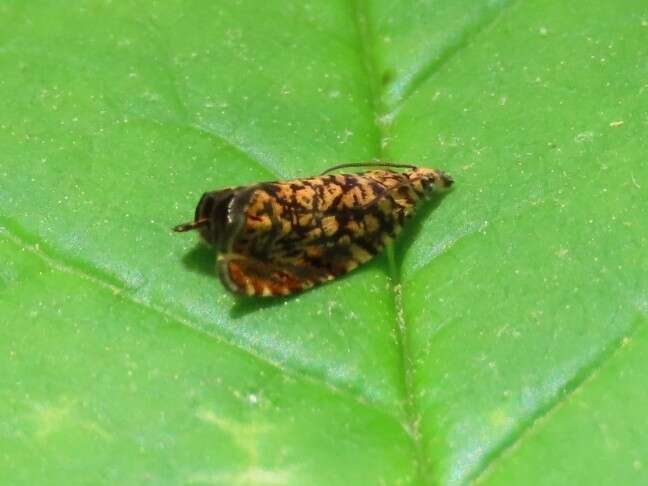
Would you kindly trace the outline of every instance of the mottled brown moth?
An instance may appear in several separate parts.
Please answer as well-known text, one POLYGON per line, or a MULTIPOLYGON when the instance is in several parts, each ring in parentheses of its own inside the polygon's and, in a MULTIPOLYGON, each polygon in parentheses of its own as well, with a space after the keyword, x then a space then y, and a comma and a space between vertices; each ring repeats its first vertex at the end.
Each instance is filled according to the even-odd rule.
POLYGON ((259 296, 289 295, 341 276, 377 255, 400 231, 406 219, 412 215, 418 202, 435 192, 450 187, 454 181, 442 171, 402 164, 369 163, 365 164, 345 164, 333 167, 316 177, 259 183, 246 186, 233 187, 204 193, 196 207, 194 221, 175 226, 174 231, 181 232, 197 229, 204 240, 216 248, 218 273, 223 284, 233 292, 259 296), (339 169, 359 166, 373 166, 386 167, 357 173, 328 174, 339 169), (404 172, 395 172, 391 168, 405 168, 404 172))

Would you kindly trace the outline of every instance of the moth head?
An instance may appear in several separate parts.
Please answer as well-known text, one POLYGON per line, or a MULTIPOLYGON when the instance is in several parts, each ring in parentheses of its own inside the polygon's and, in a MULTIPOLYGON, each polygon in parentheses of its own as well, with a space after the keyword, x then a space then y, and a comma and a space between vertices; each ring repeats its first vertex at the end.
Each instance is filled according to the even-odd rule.
POLYGON ((223 190, 204 193, 199 202, 196 208, 194 221, 176 226, 174 230, 178 232, 182 232, 197 229, 204 240, 210 244, 220 246, 227 222, 228 207, 235 194, 234 189, 223 189, 223 190))
POLYGON ((199 229, 201 236, 208 244, 219 245, 222 235, 224 234, 227 221, 228 207, 234 195, 233 189, 223 189, 223 190, 204 193, 196 208, 195 221, 206 220, 207 224, 203 225, 199 229))
POLYGON ((409 175, 410 179, 419 179, 425 188, 437 191, 442 191, 451 187, 454 181, 451 176, 448 175, 442 171, 437 169, 421 168, 417 168, 412 170, 411 174, 409 175))

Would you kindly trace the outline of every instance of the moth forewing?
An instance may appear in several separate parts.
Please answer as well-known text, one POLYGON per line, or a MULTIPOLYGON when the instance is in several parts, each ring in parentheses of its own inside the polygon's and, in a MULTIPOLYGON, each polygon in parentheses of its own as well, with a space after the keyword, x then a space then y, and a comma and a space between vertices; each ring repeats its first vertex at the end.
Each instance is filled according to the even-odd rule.
POLYGON ((408 169, 402 172, 380 169, 351 174, 329 174, 316 177, 264 183, 206 193, 198 204, 194 222, 176 226, 176 231, 199 229, 204 240, 216 246, 219 276, 226 287, 234 292, 260 296, 287 295, 335 278, 368 261, 382 250, 400 230, 406 218, 412 214, 419 200, 433 192, 450 186, 453 180, 441 171, 404 165, 408 169))

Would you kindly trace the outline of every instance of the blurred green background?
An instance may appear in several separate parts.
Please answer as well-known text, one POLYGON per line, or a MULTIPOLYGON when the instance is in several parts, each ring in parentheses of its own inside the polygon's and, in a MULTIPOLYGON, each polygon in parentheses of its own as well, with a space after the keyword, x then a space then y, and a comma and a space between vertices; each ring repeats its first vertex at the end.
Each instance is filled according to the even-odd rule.
POLYGON ((0 484, 427 484, 648 484, 648 196, 648 5, 645 0, 595 1, 281 1, 2 1, 0 11, 0 484), (225 186, 316 174, 331 165, 374 158, 446 169, 457 181, 452 194, 423 209, 391 251, 345 278, 285 301, 239 301, 223 289, 213 270, 214 253, 186 235, 172 235, 168 228, 190 218, 201 192, 225 186))

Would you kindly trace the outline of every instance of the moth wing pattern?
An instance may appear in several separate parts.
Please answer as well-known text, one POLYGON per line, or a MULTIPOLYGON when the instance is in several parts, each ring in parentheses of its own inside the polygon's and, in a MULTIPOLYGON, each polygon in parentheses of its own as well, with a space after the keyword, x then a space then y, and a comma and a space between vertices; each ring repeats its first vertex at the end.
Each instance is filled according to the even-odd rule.
POLYGON ((217 266, 221 280, 229 289, 235 292, 262 296, 287 295, 310 288, 319 283, 331 280, 336 277, 322 269, 313 267, 305 262, 274 260, 262 260, 249 256, 237 254, 223 254, 218 257, 217 266))
POLYGON ((287 295, 338 277, 373 258, 398 234, 406 217, 410 215, 420 196, 402 174, 378 172, 362 175, 335 176, 261 186, 250 195, 243 222, 239 223, 237 233, 232 236, 228 251, 220 256, 218 265, 221 278, 231 290, 250 295, 287 295), (300 191, 309 193, 312 197, 305 200, 297 195, 300 191))
POLYGON ((413 214, 417 202, 438 189, 450 187, 454 181, 442 171, 406 165, 380 163, 375 165, 409 168, 404 173, 380 169, 351 174, 325 174, 331 170, 360 164, 342 164, 317 177, 260 183, 248 186, 233 187, 205 193, 197 206, 194 222, 179 224, 173 229, 180 232, 198 229, 203 239, 216 247, 218 252, 217 265, 220 278, 227 287, 234 292, 261 296, 288 295, 338 277, 373 258, 399 233, 406 219, 413 214))

